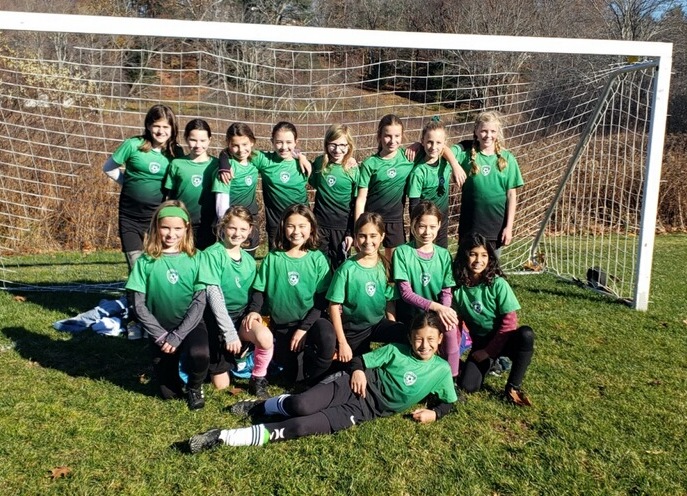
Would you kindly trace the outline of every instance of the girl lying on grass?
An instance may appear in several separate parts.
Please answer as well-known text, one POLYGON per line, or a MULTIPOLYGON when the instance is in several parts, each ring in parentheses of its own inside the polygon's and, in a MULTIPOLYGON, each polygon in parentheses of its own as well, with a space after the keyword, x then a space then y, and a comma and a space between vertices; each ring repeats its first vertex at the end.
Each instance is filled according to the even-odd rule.
POLYGON ((432 409, 418 408, 410 414, 416 422, 430 423, 449 413, 457 398, 448 363, 436 354, 442 339, 441 320, 435 312, 420 313, 414 321, 408 333, 410 344, 389 344, 352 360, 350 372, 332 375, 309 390, 293 395, 285 394, 263 401, 249 400, 236 403, 232 408, 232 413, 256 416, 280 415, 288 418, 281 421, 228 430, 213 429, 194 436, 188 441, 191 453, 197 453, 222 444, 232 446, 254 446, 316 434, 330 434, 365 421, 403 411, 432 394, 436 395, 440 403, 432 409))

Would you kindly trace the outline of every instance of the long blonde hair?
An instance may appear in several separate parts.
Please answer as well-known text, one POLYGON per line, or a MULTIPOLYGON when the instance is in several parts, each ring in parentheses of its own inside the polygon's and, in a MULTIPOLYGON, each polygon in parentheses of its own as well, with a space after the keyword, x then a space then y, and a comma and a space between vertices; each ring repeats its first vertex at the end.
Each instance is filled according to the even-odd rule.
POLYGON ((497 136, 495 144, 495 153, 497 157, 497 162, 499 171, 503 171, 507 165, 506 159, 501 155, 501 151, 505 148, 505 139, 503 133, 503 119, 500 113, 495 111, 484 111, 477 116, 475 120, 472 145, 471 150, 471 167, 470 174, 475 175, 479 173, 479 168, 476 163, 476 159, 479 148, 479 142, 477 139, 477 131, 480 125, 484 123, 495 123, 497 127, 497 136))
MULTIPOLYGON (((183 202, 176 200, 168 200, 159 205, 153 215, 148 231, 144 237, 144 252, 153 258, 157 259, 162 255, 163 249, 162 240, 159 231, 159 226, 160 220, 159 215, 162 209, 166 207, 178 207, 183 209, 188 219, 190 219, 190 215, 183 202)), ((195 255, 196 251, 194 243, 192 226, 189 221, 185 221, 186 228, 186 232, 179 244, 180 252, 183 252, 190 256, 195 255)))
POLYGON ((322 165, 322 173, 328 173, 330 161, 328 146, 330 143, 344 136, 348 144, 348 151, 344 156, 341 164, 345 173, 350 174, 352 166, 348 165, 348 161, 352 157, 355 150, 355 143, 347 125, 339 124, 331 124, 327 130, 324 137, 324 153, 322 165))

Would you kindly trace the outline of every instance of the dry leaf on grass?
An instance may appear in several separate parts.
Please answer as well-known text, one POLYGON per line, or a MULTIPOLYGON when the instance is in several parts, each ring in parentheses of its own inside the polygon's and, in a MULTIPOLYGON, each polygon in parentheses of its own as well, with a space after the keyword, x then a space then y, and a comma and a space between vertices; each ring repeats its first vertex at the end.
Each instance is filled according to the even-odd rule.
POLYGON ((17 295, 18 296, 14 296, 13 300, 19 302, 24 302, 26 301, 26 297, 25 296, 17 295))
POLYGON ((51 478, 53 480, 66 477, 70 475, 72 471, 71 467, 65 466, 58 466, 48 471, 47 477, 51 478))
POLYGON ((510 389, 508 393, 511 400, 515 405, 520 406, 532 406, 531 401, 528 396, 524 393, 515 389, 510 389))

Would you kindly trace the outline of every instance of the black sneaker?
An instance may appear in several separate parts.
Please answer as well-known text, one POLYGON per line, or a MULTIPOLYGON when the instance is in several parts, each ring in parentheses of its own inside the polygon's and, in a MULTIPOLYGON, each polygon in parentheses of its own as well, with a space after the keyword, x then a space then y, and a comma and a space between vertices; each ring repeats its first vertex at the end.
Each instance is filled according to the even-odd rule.
POLYGON ((205 405, 205 400, 202 388, 196 389, 188 388, 187 393, 187 405, 190 410, 195 410, 203 408, 205 405))
POLYGON ((249 384, 249 392, 261 400, 265 400, 270 397, 270 395, 267 390, 268 382, 265 377, 251 377, 249 384))
POLYGON ((188 445, 191 453, 195 454, 215 447, 221 444, 220 433, 222 432, 218 429, 213 429, 204 433, 198 434, 190 438, 188 445))
POLYGON ((230 407, 230 413, 241 416, 251 416, 257 413, 255 408, 264 404, 264 401, 260 400, 245 400, 236 403, 230 407))

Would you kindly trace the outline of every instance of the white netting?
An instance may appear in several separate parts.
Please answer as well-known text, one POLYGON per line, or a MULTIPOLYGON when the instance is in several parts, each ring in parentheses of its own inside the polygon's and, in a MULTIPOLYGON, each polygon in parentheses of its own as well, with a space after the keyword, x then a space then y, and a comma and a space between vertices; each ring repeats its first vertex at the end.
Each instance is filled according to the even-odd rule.
MULTIPOLYGON (((140 133, 144 114, 151 105, 164 102, 176 111, 182 129, 188 118, 205 117, 216 135, 214 152, 219 151, 227 125, 240 120, 252 126, 260 148, 268 149, 270 128, 277 120, 290 120, 298 127, 300 146, 312 157, 321 152, 325 127, 335 122, 347 123, 355 134, 358 161, 375 151, 374 135, 378 120, 389 112, 404 119, 406 142, 419 140, 421 127, 434 116, 442 118, 453 142, 470 137, 475 114, 493 108, 507 114, 506 144, 519 160, 526 185, 519 193, 514 243, 503 251, 503 261, 508 271, 547 269, 584 280, 589 267, 600 267, 614 278, 611 291, 624 298, 632 298, 635 251, 647 141, 649 108, 654 67, 617 73, 619 57, 533 54, 518 54, 518 71, 505 68, 484 74, 471 73, 465 60, 486 55, 468 51, 402 50, 323 46, 317 50, 271 44, 204 40, 175 51, 123 48, 75 48, 62 60, 6 53, 0 56, 0 135, 6 144, 0 150, 0 249, 8 254, 44 222, 67 222, 56 212, 71 211, 69 221, 101 233, 98 239, 76 239, 76 244, 116 245, 116 185, 108 183, 99 168, 123 139, 140 133), (572 157, 580 142, 585 143, 559 202, 555 196, 560 182, 570 168, 572 157), (557 202, 552 219, 534 253, 531 248, 551 203, 557 202), (92 206, 80 210, 78 195, 88 189, 102 191, 92 206), (604 103, 598 102, 607 81, 615 80, 604 103)), ((455 239, 460 195, 453 190, 450 233, 455 239)), ((117 40, 101 36, 92 46, 116 46, 117 40)), ((18 280, 6 270, 12 263, 5 261, 3 280, 18 280)))

